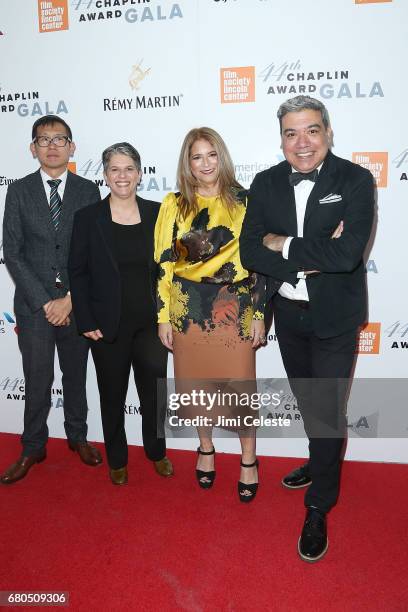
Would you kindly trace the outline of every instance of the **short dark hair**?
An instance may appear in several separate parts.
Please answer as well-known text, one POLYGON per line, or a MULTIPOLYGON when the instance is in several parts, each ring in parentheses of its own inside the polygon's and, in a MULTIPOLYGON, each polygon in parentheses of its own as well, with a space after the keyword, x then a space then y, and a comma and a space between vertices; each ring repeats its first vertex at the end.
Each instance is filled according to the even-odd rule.
POLYGON ((103 151, 102 156, 102 161, 104 170, 106 173, 111 157, 115 154, 120 154, 128 156, 133 160, 138 171, 141 171, 141 160, 140 155, 136 149, 130 144, 126 142, 122 142, 120 143, 116 143, 110 146, 103 151))
POLYGON ((330 127, 330 121, 327 109, 321 101, 315 98, 308 96, 300 95, 287 100, 281 104, 278 110, 277 115, 280 125, 280 131, 282 135, 282 118, 287 114, 291 112, 299 112, 305 110, 313 110, 320 111, 323 124, 326 130, 330 127))
POLYGON ((37 136, 37 131, 38 127, 52 125, 58 123, 64 126, 66 130, 68 137, 72 142, 72 133, 71 129, 67 123, 63 119, 56 115, 45 115, 34 122, 32 129, 32 140, 34 141, 37 136))

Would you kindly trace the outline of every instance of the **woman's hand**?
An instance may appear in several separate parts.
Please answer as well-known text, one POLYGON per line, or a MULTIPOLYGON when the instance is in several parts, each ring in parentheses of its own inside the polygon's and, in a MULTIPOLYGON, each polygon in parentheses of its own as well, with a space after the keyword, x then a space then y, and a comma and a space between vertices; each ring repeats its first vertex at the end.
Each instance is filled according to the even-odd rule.
POLYGON ((84 332, 83 335, 87 338, 97 341, 102 338, 103 338, 103 336, 102 332, 98 329, 96 330, 91 331, 87 332, 84 332))
POLYGON ((341 236, 344 229, 344 223, 342 219, 337 227, 333 233, 331 237, 333 239, 337 239, 341 236))
POLYGON ((168 349, 172 351, 173 349, 173 338, 172 327, 170 323, 166 322, 167 323, 158 323, 158 334, 161 341, 164 346, 168 349))
POLYGON ((266 342, 265 331, 265 327, 264 320, 259 320, 253 319, 251 325, 251 330, 252 348, 256 348, 265 343, 266 342))

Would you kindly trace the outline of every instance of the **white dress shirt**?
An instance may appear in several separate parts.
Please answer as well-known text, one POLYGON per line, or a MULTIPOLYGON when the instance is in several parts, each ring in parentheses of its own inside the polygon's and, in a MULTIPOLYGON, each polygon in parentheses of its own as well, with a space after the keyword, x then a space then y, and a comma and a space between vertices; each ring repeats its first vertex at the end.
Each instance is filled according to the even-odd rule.
MULTIPOLYGON (((56 180, 56 179, 47 175, 45 171, 41 167, 40 174, 43 182, 48 204, 50 204, 50 199, 51 187, 47 181, 50 180, 56 180)), ((68 172, 66 169, 63 174, 56 178, 62 181, 61 182, 58 187, 58 192, 62 202, 64 193, 67 177, 68 172)), ((61 273, 57 272, 56 277, 56 284, 61 282, 60 274, 61 273)))
MULTIPOLYGON (((310 194, 315 184, 312 180, 301 180, 294 188, 296 206, 297 226, 297 237, 303 238, 304 219, 307 203, 310 194)), ((287 299, 308 301, 309 299, 306 283, 306 275, 302 272, 298 272, 297 277, 299 279, 295 287, 289 283, 284 282, 279 289, 279 294, 287 299)), ((285 241, 282 251, 282 256, 288 260, 289 247, 293 237, 288 237, 285 241)), ((296 171, 292 167, 292 172, 296 171)), ((320 172, 321 164, 318 169, 320 172)))
MULTIPOLYGON (((50 180, 56 180, 56 179, 46 174, 46 173, 41 167, 40 174, 43 182, 46 195, 47 196, 48 204, 50 203, 50 196, 51 188, 47 181, 50 180)), ((58 177, 55 177, 61 181, 58 187, 58 192, 62 202, 64 193, 67 177, 68 172, 66 169, 65 172, 58 177)))

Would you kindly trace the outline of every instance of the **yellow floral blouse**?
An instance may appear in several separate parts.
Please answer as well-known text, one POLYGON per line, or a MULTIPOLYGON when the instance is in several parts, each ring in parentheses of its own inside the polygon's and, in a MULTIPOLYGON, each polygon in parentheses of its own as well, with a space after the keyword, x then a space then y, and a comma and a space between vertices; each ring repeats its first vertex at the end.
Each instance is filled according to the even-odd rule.
POLYGON ((169 193, 164 199, 160 209, 155 229, 155 252, 154 257, 160 268, 158 283, 158 323, 170 322, 170 298, 173 279, 174 275, 190 281, 218 284, 231 284, 240 282, 248 278, 253 308, 253 319, 263 319, 265 303, 265 277, 255 273, 250 273, 242 267, 239 252, 239 237, 246 209, 246 197, 238 195, 237 203, 232 213, 221 202, 219 197, 203 197, 197 193, 198 212, 195 216, 192 212, 186 219, 179 219, 176 193, 169 193))

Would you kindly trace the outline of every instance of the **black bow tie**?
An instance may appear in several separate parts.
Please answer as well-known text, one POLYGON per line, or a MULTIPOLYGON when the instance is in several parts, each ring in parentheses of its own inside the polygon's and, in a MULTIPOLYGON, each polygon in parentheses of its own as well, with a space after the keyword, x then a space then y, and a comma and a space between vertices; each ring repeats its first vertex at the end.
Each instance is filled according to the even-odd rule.
POLYGON ((318 170, 316 169, 308 173, 294 172, 290 174, 288 178, 289 180, 289 184, 293 187, 297 185, 303 180, 309 180, 313 182, 316 182, 318 175, 318 170))

